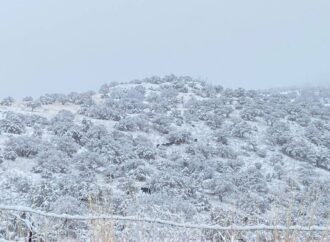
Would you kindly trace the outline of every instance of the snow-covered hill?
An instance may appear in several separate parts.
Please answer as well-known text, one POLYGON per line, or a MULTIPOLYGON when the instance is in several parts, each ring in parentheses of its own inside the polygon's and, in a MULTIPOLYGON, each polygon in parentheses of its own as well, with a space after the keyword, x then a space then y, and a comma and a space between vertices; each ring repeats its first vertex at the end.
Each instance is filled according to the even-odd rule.
POLYGON ((156 77, 124 83, 112 83, 103 85, 98 92, 72 93, 68 95, 48 94, 34 100, 28 97, 19 102, 7 97, 0 104, 0 191, 0 204, 8 205, 17 204, 55 213, 86 214, 94 212, 91 206, 116 215, 148 217, 183 222, 224 225, 272 224, 315 225, 323 226, 329 223, 330 196, 330 88, 320 88, 258 91, 239 89, 226 89, 221 86, 215 86, 187 77, 166 76, 162 78, 156 77))

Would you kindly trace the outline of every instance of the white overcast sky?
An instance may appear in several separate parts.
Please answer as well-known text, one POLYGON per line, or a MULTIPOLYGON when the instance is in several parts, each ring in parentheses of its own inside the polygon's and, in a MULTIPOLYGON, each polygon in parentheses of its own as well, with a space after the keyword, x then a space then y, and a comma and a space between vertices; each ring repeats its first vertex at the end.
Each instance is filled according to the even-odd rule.
POLYGON ((102 83, 113 81, 124 81, 156 75, 174 74, 179 75, 189 75, 228 87, 262 88, 309 84, 330 83, 330 0, 324 0, 191 0, 96 0, 92 1, 78 0, 28 0, 0 1, 0 97, 8 96, 21 97, 28 95, 40 95, 46 93, 97 90, 102 83))

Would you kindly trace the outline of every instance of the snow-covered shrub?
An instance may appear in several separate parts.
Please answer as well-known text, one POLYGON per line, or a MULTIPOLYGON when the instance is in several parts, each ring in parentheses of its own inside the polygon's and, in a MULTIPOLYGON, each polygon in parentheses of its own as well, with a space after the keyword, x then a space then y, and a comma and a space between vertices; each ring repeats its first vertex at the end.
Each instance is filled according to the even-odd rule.
POLYGON ((97 104, 93 104, 87 107, 84 107, 79 110, 79 113, 88 117, 95 118, 95 119, 108 120, 118 121, 125 116, 124 111, 119 107, 118 106, 118 101, 108 98, 105 103, 97 104))
POLYGON ((3 99, 2 100, 0 103, 0 105, 5 106, 11 106, 14 102, 15 101, 14 98, 10 97, 7 97, 3 99))
POLYGON ((258 144, 257 144, 256 140, 251 139, 251 140, 245 143, 241 148, 244 150, 251 152, 256 152, 258 148, 258 144))
POLYGON ((78 151, 79 147, 79 146, 72 137, 65 135, 66 136, 58 137, 54 137, 51 141, 55 148, 65 153, 70 157, 71 157, 78 151))
POLYGON ((274 144, 280 145, 281 146, 290 141, 292 138, 290 130, 290 128, 287 123, 281 122, 275 122, 272 126, 267 129, 267 139, 268 139, 274 144))
POLYGON ((145 78, 142 80, 145 82, 155 84, 161 84, 167 81, 172 79, 172 77, 170 76, 167 78, 162 78, 158 76, 151 76, 153 77, 145 78))
POLYGON ((146 106, 142 101, 142 100, 134 98, 127 98, 119 101, 117 105, 117 110, 120 111, 120 110, 126 114, 137 114, 142 112, 146 106))
POLYGON ((73 127, 75 126, 74 122, 74 115, 72 112, 64 110, 63 110, 59 112, 51 119, 50 124, 51 124, 48 129, 51 131, 53 131, 55 135, 62 136, 67 132, 73 127))
POLYGON ((23 174, 15 174, 15 173, 10 177, 9 182, 15 190, 13 191, 20 194, 26 194, 30 192, 31 190, 32 183, 30 179, 26 176, 23 174))
POLYGON ((109 98, 106 99, 104 105, 108 108, 122 115, 127 114, 141 113, 144 108, 145 108, 145 104, 143 103, 145 92, 145 88, 142 86, 136 86, 129 89, 117 88, 115 88, 110 91, 109 98))
POLYGON ((330 129, 325 125, 321 122, 312 122, 305 130, 305 135, 308 139, 311 142, 318 146, 322 146, 322 145, 327 148, 330 149, 330 129))
POLYGON ((148 119, 143 115, 139 115, 137 116, 129 116, 122 119, 115 125, 115 128, 122 131, 141 131, 148 132, 149 128, 148 119))
POLYGON ((105 84, 104 84, 100 87, 99 92, 101 94, 102 98, 108 97, 108 96, 110 89, 109 85, 105 84))
POLYGON ((253 129, 247 122, 238 120, 235 120, 233 125, 232 126, 231 131, 231 135, 235 137, 241 138, 245 138, 252 133, 253 129))
POLYGON ((72 162, 78 170, 82 172, 91 171, 96 171, 100 168, 106 166, 106 160, 100 155, 96 153, 92 152, 85 152, 87 151, 84 152, 75 154, 72 159, 72 162))
POLYGON ((243 120, 250 121, 256 121, 256 117, 261 116, 262 116, 261 110, 260 110, 255 107, 250 107, 243 109, 240 113, 240 115, 243 120))
POLYGON ((67 102, 68 104, 70 100, 68 96, 64 94, 59 94, 57 97, 56 101, 62 104, 63 105, 67 104, 67 102))
POLYGON ((123 137, 118 138, 113 135, 108 133, 105 128, 103 130, 102 126, 96 126, 90 130, 86 135, 87 141, 85 147, 90 151, 92 151, 102 155, 110 162, 115 163, 120 163, 128 159, 132 158, 136 158, 134 151, 133 143, 132 139, 128 139, 125 135, 120 135, 123 137))
POLYGON ((88 126, 86 130, 83 130, 87 133, 85 134, 87 143, 89 145, 95 141, 100 140, 104 138, 105 138, 109 137, 109 133, 106 128, 105 126, 101 125, 95 125, 86 123, 88 126))
POLYGON ((231 147, 220 144, 216 146, 216 152, 217 156, 224 158, 232 159, 236 159, 237 158, 237 154, 231 147))
POLYGON ((0 132, 2 132, 14 134, 21 134, 25 132, 25 128, 24 121, 22 117, 22 116, 12 112, 7 112, 4 119, 0 120, 0 132))
POLYGON ((259 193, 267 193, 268 191, 267 183, 262 172, 255 166, 251 167, 246 170, 241 171, 235 180, 235 184, 242 189, 247 189, 258 192, 259 193))
POLYGON ((40 96, 38 100, 37 101, 42 105, 49 105, 55 103, 56 99, 56 97, 52 94, 45 94, 47 95, 40 96))
POLYGON ((109 96, 104 103, 91 105, 88 107, 82 108, 79 112, 84 115, 95 118, 99 119, 119 121, 123 117, 127 114, 134 114, 141 113, 145 107, 145 105, 143 102, 145 89, 141 85, 127 90, 125 89, 114 89, 110 92, 109 96))
POLYGON ((74 104, 83 106, 84 107, 88 107, 94 104, 94 102, 92 96, 96 93, 93 91, 89 91, 87 92, 80 93, 74 92, 72 92, 67 95, 66 100, 74 104))
POLYGON ((159 94, 154 93, 150 93, 147 97, 147 101, 149 102, 148 108, 151 110, 155 113, 161 114, 165 114, 166 112, 171 110, 171 105, 168 100, 167 100, 159 94))
POLYGON ((93 92, 83 92, 85 93, 81 93, 76 96, 73 102, 74 104, 79 105, 83 107, 89 107, 93 105, 94 103, 92 96, 95 93, 93 92))
POLYGON ((217 91, 213 85, 207 84, 202 88, 201 92, 201 96, 204 97, 212 98, 216 96, 217 95, 217 91))
POLYGON ((174 122, 177 126, 181 126, 184 122, 184 117, 181 112, 181 111, 178 110, 174 110, 170 112, 169 116, 171 119, 173 124, 174 122))
POLYGON ((190 132, 188 131, 183 130, 180 130, 176 131, 172 131, 167 135, 167 139, 170 143, 177 144, 189 143, 191 141, 192 137, 190 132))
POLYGON ((128 159, 127 161, 120 166, 119 171, 120 171, 118 175, 124 177, 130 177, 130 178, 141 182, 145 182, 150 176, 151 171, 147 164, 146 164, 144 160, 138 159, 128 159))
POLYGON ((311 148, 307 143, 302 140, 295 139, 291 139, 283 145, 281 149, 282 153, 289 156, 295 159, 300 160, 306 160, 311 149, 311 148))
POLYGON ((10 150, 5 150, 3 154, 4 159, 14 161, 16 160, 18 156, 14 151, 10 150))
POLYGON ((322 137, 324 134, 324 129, 320 127, 318 127, 313 123, 312 122, 305 130, 305 135, 309 141, 315 144, 316 145, 322 145, 323 143, 322 137))
POLYGON ((33 171, 37 173, 43 172, 50 173, 68 173, 70 166, 68 165, 72 163, 68 161, 70 160, 67 154, 61 151, 53 149, 47 149, 49 150, 44 150, 40 151, 36 158, 38 165, 34 167, 33 166, 33 171))
POLYGON ((230 176, 226 175, 216 175, 215 177, 209 180, 203 182, 203 186, 215 195, 217 195, 220 199, 221 202, 225 197, 229 195, 234 191, 235 187, 230 176))
POLYGON ((186 149, 186 153, 193 155, 198 155, 198 154, 202 155, 205 159, 208 159, 217 155, 218 151, 216 147, 199 143, 197 144, 189 144, 186 149))
POLYGON ((189 175, 199 172, 203 171, 205 167, 205 157, 203 156, 199 153, 194 155, 192 154, 187 153, 188 155, 184 157, 180 157, 182 156, 182 154, 175 152, 174 154, 170 154, 169 160, 175 161, 174 165, 174 168, 179 167, 181 168, 184 174, 189 175))
POLYGON ((242 196, 239 197, 239 200, 235 204, 237 208, 247 212, 249 214, 254 215, 256 214, 261 215, 267 212, 268 209, 269 211, 269 203, 267 203, 267 200, 262 197, 252 193, 247 193, 246 195, 242 196))
POLYGON ((189 186, 188 184, 189 180, 182 176, 171 176, 171 175, 167 173, 162 173, 164 174, 160 174, 160 177, 154 177, 150 182, 150 186, 151 190, 156 191, 162 191, 168 194, 173 194, 182 189, 189 186))
POLYGON ((169 116, 165 115, 157 115, 152 121, 152 125, 154 129, 163 134, 168 134, 170 132, 171 128, 171 123, 172 119, 169 116))
POLYGON ((220 131, 215 134, 215 138, 216 142, 220 143, 224 145, 228 145, 229 140, 228 139, 228 131, 224 130, 222 130, 220 131))
POLYGON ((115 190, 111 195, 109 201, 110 207, 111 205, 111 210, 113 210, 115 215, 125 215, 127 212, 128 202, 125 198, 126 193, 122 192, 124 191, 115 190))
POLYGON ((173 87, 179 92, 184 93, 188 93, 188 87, 187 87, 185 82, 183 81, 177 81, 173 83, 173 87))
POLYGON ((29 102, 27 102, 25 103, 26 107, 31 108, 31 111, 33 111, 38 108, 42 106, 42 102, 39 100, 33 100, 29 102))
MULTIPOLYGON (((233 112, 233 108, 231 106, 227 105, 220 105, 222 106, 218 106, 215 111, 215 114, 220 115, 226 118, 229 118, 231 113, 233 112)), ((226 101, 222 99, 221 102, 226 102, 226 101)))
POLYGON ((134 87, 127 90, 126 98, 135 99, 141 102, 142 101, 144 100, 146 91, 145 87, 141 85, 138 85, 134 87))
POLYGON ((242 88, 236 88, 238 89, 234 89, 232 92, 232 96, 237 98, 241 98, 246 96, 246 90, 242 88))
POLYGON ((270 163, 274 166, 277 164, 282 164, 283 166, 283 155, 279 154, 273 154, 269 159, 270 163))
POLYGON ((69 137, 77 144, 82 146, 85 145, 86 141, 87 141, 86 137, 86 133, 84 132, 83 127, 76 124, 74 124, 69 128, 65 134, 65 136, 69 137))
MULTIPOLYGON (((61 173, 55 174, 50 171, 48 179, 43 179, 39 181, 31 187, 31 191, 29 194, 29 200, 33 205, 38 207, 42 207, 47 210, 50 210, 57 199, 67 196, 71 196, 75 198, 79 201, 86 203, 92 199, 96 201, 100 201, 100 190, 96 183, 93 175, 87 176, 83 176, 79 174, 75 175, 70 173, 66 174, 61 173)), ((39 166, 39 171, 42 171, 41 175, 45 178, 45 175, 49 172, 46 168, 43 172, 39 166)), ((105 189, 103 194, 106 194, 107 189, 105 189)), ((36 169, 35 172, 38 172, 36 169)))
POLYGON ((49 123, 48 119, 42 116, 35 114, 31 115, 28 115, 24 116, 24 123, 25 123, 27 127, 36 127, 42 128, 48 125, 49 123))
MULTIPOLYGON (((75 197, 70 194, 70 195, 61 196, 57 198, 57 200, 50 204, 50 211, 56 214, 82 215, 84 215, 88 212, 87 205, 84 204, 75 197)), ((73 220, 62 220, 57 222, 53 224, 52 229, 58 233, 58 231, 63 231, 63 228, 65 228, 66 235, 65 235, 66 240, 69 239, 77 239, 80 241, 84 240, 85 236, 79 231, 87 230, 87 225, 85 221, 73 220)), ((61 235, 57 235, 57 239, 65 236, 61 235)))
POLYGON ((325 148, 321 149, 322 148, 316 149, 303 140, 297 139, 298 138, 293 138, 288 142, 283 145, 281 149, 282 153, 294 159, 303 161, 308 162, 313 165, 320 168, 327 170, 330 168, 330 156, 328 151, 329 150, 325 148))
POLYGON ((135 150, 135 153, 136 151, 138 157, 141 159, 150 160, 155 159, 156 153, 155 149, 153 147, 149 146, 138 145, 135 150))
POLYGON ((23 98, 22 101, 25 102, 32 102, 34 100, 33 97, 29 96, 27 96, 23 98))
POLYGON ((32 135, 33 137, 41 139, 44 133, 44 130, 39 126, 35 125, 35 127, 34 127, 32 135))
POLYGON ((323 148, 321 148, 317 150, 311 150, 308 155, 308 161, 317 167, 328 171, 330 170, 330 154, 329 149, 323 148))
POLYGON ((223 117, 219 115, 215 114, 208 113, 205 118, 206 118, 206 123, 210 128, 215 130, 216 129, 222 128, 221 127, 223 123, 223 117))
POLYGON ((177 102, 177 97, 179 93, 178 92, 172 85, 162 85, 164 86, 160 86, 161 96, 163 98, 167 100, 168 100, 169 103, 173 103, 177 102))
POLYGON ((226 161, 226 165, 224 166, 229 167, 233 170, 232 171, 238 172, 236 171, 238 171, 243 167, 244 163, 242 160, 238 159, 229 159, 226 161))
POLYGON ((56 114, 52 120, 52 122, 72 122, 74 121, 74 117, 75 117, 73 113, 70 111, 64 110, 59 111, 57 114, 56 114))
POLYGON ((256 153, 259 157, 264 158, 267 156, 267 150, 263 149, 258 149, 257 148, 256 153))
POLYGON ((304 114, 306 115, 302 115, 296 118, 295 119, 296 122, 303 127, 307 127, 310 123, 311 122, 311 118, 308 115, 304 114))
POLYGON ((43 148, 42 146, 42 142, 41 140, 34 137, 24 136, 19 136, 17 137, 11 137, 6 143, 5 152, 11 152, 9 151, 15 152, 17 156, 22 157, 29 158, 33 157, 38 154, 39 151, 43 148))
POLYGON ((70 103, 75 103, 75 100, 78 98, 79 94, 80 93, 74 92, 70 92, 67 96, 68 99, 70 103))
POLYGON ((111 88, 110 91, 109 95, 109 99, 106 100, 118 100, 122 98, 125 98, 127 93, 127 88, 119 87, 113 87, 115 88, 111 88))
POLYGON ((78 200, 75 198, 69 195, 64 196, 60 197, 56 200, 56 201, 51 204, 50 209, 53 213, 58 214, 78 215, 84 215, 88 212, 87 207, 78 200))

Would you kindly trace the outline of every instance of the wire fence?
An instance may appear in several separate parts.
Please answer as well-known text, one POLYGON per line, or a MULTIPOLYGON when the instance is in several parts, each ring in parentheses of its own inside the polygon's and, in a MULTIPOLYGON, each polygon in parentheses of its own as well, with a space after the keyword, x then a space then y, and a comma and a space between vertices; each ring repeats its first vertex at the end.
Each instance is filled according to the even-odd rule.
POLYGON ((54 241, 65 240, 62 238, 73 238, 77 241, 129 241, 133 238, 137 241, 177 241, 209 241, 316 241, 330 241, 329 227, 313 226, 308 227, 298 226, 288 226, 278 225, 274 226, 266 225, 240 226, 235 225, 224 227, 224 226, 200 224, 181 223, 165 220, 148 218, 130 217, 111 215, 79 215, 55 214, 33 209, 28 207, 0 205, 0 238, 6 238, 10 240, 17 239, 24 237, 30 241, 54 241))

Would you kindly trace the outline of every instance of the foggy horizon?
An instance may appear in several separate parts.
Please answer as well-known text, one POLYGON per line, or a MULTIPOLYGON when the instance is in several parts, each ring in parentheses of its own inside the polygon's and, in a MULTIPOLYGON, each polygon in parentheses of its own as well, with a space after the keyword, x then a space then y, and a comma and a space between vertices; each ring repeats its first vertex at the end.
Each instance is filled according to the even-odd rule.
MULTIPOLYGON (((65 88, 45 88, 45 91, 42 91, 42 89, 38 90, 38 92, 26 92, 22 91, 22 94, 15 95, 14 93, 10 93, 4 94, 2 91, 0 94, 0 98, 12 97, 15 99, 20 100, 26 97, 30 96, 34 98, 37 98, 46 94, 68 94, 74 92, 81 93, 91 91, 99 92, 98 91, 102 84, 108 84, 112 82, 110 81, 108 82, 97 82, 97 85, 93 85, 93 84, 89 87, 82 88, 78 87, 75 89, 70 90, 65 88)), ((298 84, 284 85, 264 87, 256 88, 258 87, 252 88, 241 86, 236 86, 224 85, 219 82, 213 82, 205 78, 199 78, 209 84, 214 85, 220 85, 225 88, 229 88, 233 89, 242 88, 248 90, 269 90, 283 89, 306 88, 311 88, 324 87, 329 88, 330 84, 326 82, 322 83, 312 83, 298 84)), ((148 76, 142 78, 136 78, 129 80, 125 81, 117 81, 122 83, 127 83, 130 81, 138 79, 140 80, 151 77, 156 75, 148 76)), ((197 79, 197 78, 191 77, 197 79)), ((180 75, 175 75, 178 76, 180 75)), ((162 77, 164 76, 159 76, 162 77)), ((89 82, 92 83, 94 82, 89 82)))
POLYGON ((172 0, 160 3, 148 0, 132 1, 128 0, 114 1, 96 1, 93 5, 86 1, 67 1, 45 2, 36 0, 27 2, 23 1, 2 2, 0 10, 0 30, 2 34, 0 41, 0 98, 11 96, 18 98, 26 96, 38 96, 48 93, 63 93, 97 90, 102 84, 114 81, 125 82, 135 79, 141 79, 155 75, 160 76, 174 74, 178 76, 185 75, 204 80, 212 84, 219 84, 227 88, 263 89, 298 86, 315 86, 330 85, 330 35, 328 30, 330 1, 318 0, 313 2, 296 0, 288 2, 283 0, 268 3, 258 0, 241 3, 210 0, 201 2, 184 0, 178 3, 172 0))

